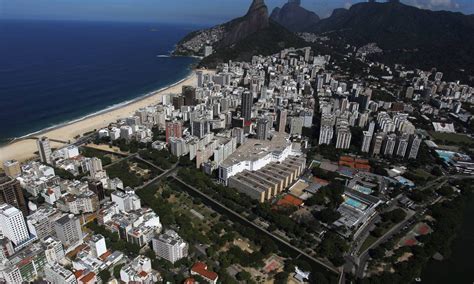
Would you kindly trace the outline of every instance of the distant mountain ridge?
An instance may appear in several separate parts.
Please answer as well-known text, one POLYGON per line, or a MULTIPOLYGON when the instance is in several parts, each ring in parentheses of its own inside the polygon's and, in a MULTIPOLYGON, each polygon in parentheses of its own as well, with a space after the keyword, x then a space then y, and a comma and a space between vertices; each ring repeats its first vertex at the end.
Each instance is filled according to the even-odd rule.
POLYGON ((301 0, 289 0, 282 8, 276 7, 272 12, 269 18, 285 27, 289 30, 295 32, 307 32, 311 31, 311 28, 317 24, 320 20, 319 16, 315 13, 307 10, 301 6, 301 0))
POLYGON ((385 52, 383 56, 391 56, 394 63, 411 64, 417 64, 424 68, 439 67, 443 69, 452 69, 457 67, 460 69, 473 70, 474 58, 474 16, 454 12, 425 10, 403 4, 396 1, 391 1, 385 3, 371 2, 354 4, 348 9, 336 9, 330 17, 322 20, 312 27, 312 32, 325 35, 339 37, 359 47, 371 42, 376 42, 385 52))
POLYGON ((373 59, 390 64, 399 63, 407 66, 428 70, 434 67, 441 71, 452 74, 451 78, 463 77, 468 78, 474 74, 474 15, 465 15, 455 12, 426 10, 406 5, 394 0, 384 3, 372 1, 354 4, 348 9, 335 9, 329 18, 319 20, 316 14, 308 11, 300 6, 300 0, 290 0, 281 8, 276 8, 268 18, 268 8, 262 0, 253 0, 246 14, 229 22, 207 29, 191 33, 178 43, 174 52, 175 55, 202 55, 205 46, 212 46, 215 52, 201 62, 206 65, 231 60, 249 60, 252 55, 275 53, 286 47, 300 47, 310 44, 305 43, 292 32, 308 32, 327 36, 337 44, 346 43, 359 47, 375 42, 382 49, 384 53, 373 54, 373 59))
POLYGON ((269 18, 268 9, 263 0, 253 0, 247 12, 244 16, 234 19, 228 22, 211 28, 193 32, 184 37, 177 45, 173 53, 175 55, 202 55, 205 46, 211 46, 214 50, 213 54, 203 59, 200 65, 215 66, 215 64, 229 60, 249 60, 253 55, 258 54, 267 55, 271 53, 275 53, 286 47, 296 46, 295 47, 301 46, 305 43, 297 36, 269 18))

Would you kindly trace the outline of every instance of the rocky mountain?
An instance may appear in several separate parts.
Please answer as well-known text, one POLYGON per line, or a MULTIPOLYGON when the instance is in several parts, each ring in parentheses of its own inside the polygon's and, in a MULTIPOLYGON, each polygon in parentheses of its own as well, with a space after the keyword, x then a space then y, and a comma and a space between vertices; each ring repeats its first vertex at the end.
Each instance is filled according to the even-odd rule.
POLYGON ((230 60, 250 60, 253 55, 267 55, 278 52, 282 49, 288 47, 300 47, 305 44, 300 38, 279 24, 273 21, 269 18, 267 6, 265 5, 264 0, 253 0, 250 7, 245 15, 220 25, 207 29, 196 31, 189 34, 178 43, 173 54, 176 55, 193 55, 202 56, 206 46, 212 46, 214 53, 202 60, 201 65, 209 67, 213 67, 218 63, 230 60))
POLYGON ((208 45, 212 46, 215 49, 232 45, 254 33, 269 27, 270 24, 268 14, 268 9, 263 0, 253 0, 247 12, 244 16, 234 19, 228 22, 211 28, 193 32, 182 39, 177 45, 174 54, 179 55, 202 55, 204 47, 208 45))
POLYGON ((301 6, 301 0, 289 0, 284 6, 280 8, 278 7, 273 10, 270 17, 272 20, 287 28, 289 30, 295 32, 309 32, 320 20, 319 16, 315 13, 307 10, 301 6))
POLYGON ((437 66, 439 70, 448 69, 453 70, 457 69, 462 72, 472 71, 474 63, 474 16, 454 12, 425 10, 403 4, 398 1, 393 0, 385 3, 378 3, 374 1, 355 4, 349 9, 336 9, 329 18, 319 21, 311 30, 317 34, 324 34, 336 40, 342 40, 359 47, 369 43, 374 42, 384 50, 383 59, 403 64, 429 69, 437 66))
POLYGON ((219 44, 219 46, 228 46, 232 44, 236 43, 241 40, 254 33, 269 27, 269 23, 268 10, 263 0, 253 0, 253 1, 248 11, 245 16, 233 20, 226 24, 226 33, 222 40, 219 44))

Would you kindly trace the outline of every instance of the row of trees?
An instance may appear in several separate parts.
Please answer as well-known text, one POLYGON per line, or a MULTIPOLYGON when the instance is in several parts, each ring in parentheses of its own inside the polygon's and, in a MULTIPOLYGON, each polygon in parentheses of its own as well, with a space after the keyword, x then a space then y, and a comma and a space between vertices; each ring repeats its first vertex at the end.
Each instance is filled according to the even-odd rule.
POLYGON ((177 158, 168 151, 164 149, 162 150, 148 149, 144 149, 139 151, 139 155, 144 159, 149 161, 157 165, 163 169, 168 169, 172 167, 178 160, 177 158))

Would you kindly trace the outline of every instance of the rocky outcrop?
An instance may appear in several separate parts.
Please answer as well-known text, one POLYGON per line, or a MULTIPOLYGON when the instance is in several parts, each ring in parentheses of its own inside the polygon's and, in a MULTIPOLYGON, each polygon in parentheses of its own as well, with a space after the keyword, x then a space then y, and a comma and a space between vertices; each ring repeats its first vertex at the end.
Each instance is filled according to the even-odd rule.
POLYGON ((299 5, 301 4, 299 0, 289 0, 282 8, 276 7, 272 12, 270 19, 276 22, 285 27, 289 30, 295 32, 307 32, 311 30, 320 20, 319 16, 313 12, 307 10, 299 5))
POLYGON ((227 31, 223 39, 219 44, 221 46, 228 46, 233 44, 243 39, 256 32, 264 29, 269 26, 269 19, 267 6, 265 5, 264 0, 253 0, 253 1, 248 11, 245 16, 236 19, 226 24, 227 26, 227 31))
POLYGON ((245 15, 223 24, 211 28, 190 33, 179 42, 176 47, 174 53, 176 55, 201 55, 205 45, 211 45, 215 49, 221 48, 232 45, 257 32, 265 29, 270 26, 267 6, 265 5, 264 0, 253 0, 250 7, 245 15))

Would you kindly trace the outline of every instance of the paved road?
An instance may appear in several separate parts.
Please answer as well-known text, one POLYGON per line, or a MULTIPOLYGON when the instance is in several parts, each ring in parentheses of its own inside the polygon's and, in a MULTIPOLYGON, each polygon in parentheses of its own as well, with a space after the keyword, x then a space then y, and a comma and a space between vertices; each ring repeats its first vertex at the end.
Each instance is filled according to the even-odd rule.
POLYGON ((417 216, 414 211, 410 211, 404 221, 394 226, 381 237, 370 246, 363 252, 359 255, 358 260, 358 265, 357 269, 356 274, 357 277, 362 278, 363 276, 367 260, 369 259, 369 250, 376 247, 382 243, 386 241, 391 237, 398 232, 407 224, 413 219, 417 216))

